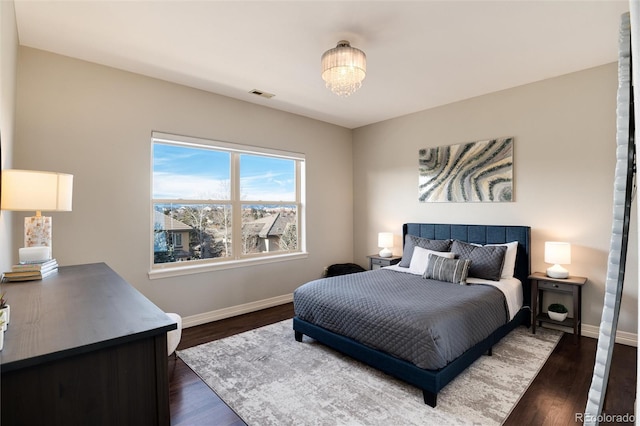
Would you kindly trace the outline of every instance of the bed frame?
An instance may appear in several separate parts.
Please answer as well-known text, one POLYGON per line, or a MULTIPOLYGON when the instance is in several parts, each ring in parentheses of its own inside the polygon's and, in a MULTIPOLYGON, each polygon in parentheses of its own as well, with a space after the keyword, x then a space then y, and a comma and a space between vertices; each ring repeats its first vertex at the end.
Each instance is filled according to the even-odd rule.
POLYGON ((443 368, 438 370, 427 370, 416 367, 415 365, 364 345, 354 340, 332 332, 296 317, 292 318, 296 341, 301 342, 304 334, 336 350, 423 390, 424 402, 433 408, 437 405, 437 393, 476 360, 485 353, 491 354, 492 347, 511 331, 520 325, 530 326, 531 322, 530 284, 528 277, 530 273, 530 227, 521 226, 470 225, 407 223, 403 225, 403 243, 407 234, 430 239, 455 239, 471 243, 486 244, 504 243, 515 241, 519 242, 514 276, 523 283, 523 307, 510 322, 502 326, 484 340, 474 346, 443 368))

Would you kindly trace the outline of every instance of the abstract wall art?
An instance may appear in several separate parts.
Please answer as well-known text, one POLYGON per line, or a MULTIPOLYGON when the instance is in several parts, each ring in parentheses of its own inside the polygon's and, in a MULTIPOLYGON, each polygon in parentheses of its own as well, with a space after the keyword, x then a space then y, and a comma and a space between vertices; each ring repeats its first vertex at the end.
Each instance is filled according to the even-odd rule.
POLYGON ((513 137, 508 137, 439 147, 419 149, 419 202, 508 202, 513 201, 513 137))

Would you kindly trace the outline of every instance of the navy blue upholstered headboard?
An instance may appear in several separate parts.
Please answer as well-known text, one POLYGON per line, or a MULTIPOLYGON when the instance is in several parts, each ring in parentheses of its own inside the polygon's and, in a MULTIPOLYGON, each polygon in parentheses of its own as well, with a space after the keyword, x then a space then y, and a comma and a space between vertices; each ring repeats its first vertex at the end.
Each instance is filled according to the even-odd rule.
POLYGON ((403 245, 407 234, 430 239, 455 239, 471 243, 482 244, 495 244, 519 241, 514 276, 523 283, 523 290, 524 306, 530 306, 531 297, 528 277, 530 273, 530 227, 526 226, 473 225, 443 224, 413 223, 403 224, 403 245))

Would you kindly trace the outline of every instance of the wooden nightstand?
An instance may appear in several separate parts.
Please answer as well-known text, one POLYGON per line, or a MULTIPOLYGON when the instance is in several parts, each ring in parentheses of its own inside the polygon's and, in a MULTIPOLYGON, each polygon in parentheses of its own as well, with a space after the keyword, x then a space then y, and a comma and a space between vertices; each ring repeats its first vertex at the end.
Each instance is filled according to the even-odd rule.
POLYGON ((532 282, 531 289, 532 325, 532 331, 535 335, 536 326, 544 322, 572 328, 574 333, 577 337, 581 337, 581 309, 582 287, 587 281, 587 277, 570 276, 565 279, 559 279, 547 277, 545 273, 536 272, 528 277, 532 282), (543 310, 541 292, 548 291, 573 295, 573 318, 568 318, 563 321, 556 321, 549 318, 548 314, 541 311, 543 310))
POLYGON ((399 263, 402 258, 402 256, 381 257, 378 254, 366 256, 369 258, 369 267, 371 270, 378 269, 385 266, 390 266, 399 263))

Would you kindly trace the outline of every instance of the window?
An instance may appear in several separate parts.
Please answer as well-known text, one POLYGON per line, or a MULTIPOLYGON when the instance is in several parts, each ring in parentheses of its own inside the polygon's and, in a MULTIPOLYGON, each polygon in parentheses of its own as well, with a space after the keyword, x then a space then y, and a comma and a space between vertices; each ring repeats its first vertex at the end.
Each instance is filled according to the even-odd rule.
POLYGON ((303 203, 304 155, 299 154, 153 132, 152 138, 153 167, 152 186, 152 269, 204 265, 225 265, 253 260, 271 259, 304 252, 303 203))

